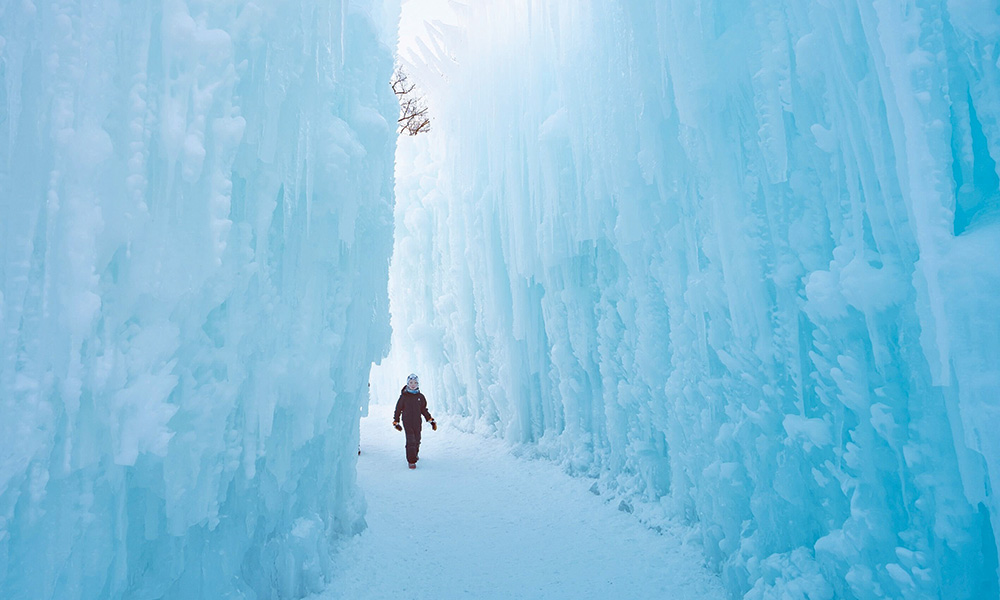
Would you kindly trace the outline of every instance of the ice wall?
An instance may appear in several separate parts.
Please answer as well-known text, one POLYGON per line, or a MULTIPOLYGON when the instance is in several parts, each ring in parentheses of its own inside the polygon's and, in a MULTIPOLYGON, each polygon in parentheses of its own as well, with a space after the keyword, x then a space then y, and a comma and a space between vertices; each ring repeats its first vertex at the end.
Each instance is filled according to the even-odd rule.
POLYGON ((995 3, 975 0, 839 2, 509 0, 456 6, 458 28, 443 25, 411 60, 414 76, 430 93, 435 132, 416 146, 400 146, 396 248, 392 265, 393 363, 420 372, 430 400, 473 427, 535 446, 577 472, 601 477, 597 488, 650 522, 677 514, 698 526, 708 560, 720 570, 734 598, 997 598, 997 535, 1000 524, 1000 443, 997 438, 1000 340, 1000 14, 995 3))
POLYGON ((362 503, 354 481, 359 410, 367 398, 367 371, 389 340, 386 284, 391 235, 395 102, 389 86, 399 1, 168 0, 144 2, 96 1, 0 1, 0 598, 290 598, 318 590, 330 566, 328 546, 337 535, 360 528, 362 503))

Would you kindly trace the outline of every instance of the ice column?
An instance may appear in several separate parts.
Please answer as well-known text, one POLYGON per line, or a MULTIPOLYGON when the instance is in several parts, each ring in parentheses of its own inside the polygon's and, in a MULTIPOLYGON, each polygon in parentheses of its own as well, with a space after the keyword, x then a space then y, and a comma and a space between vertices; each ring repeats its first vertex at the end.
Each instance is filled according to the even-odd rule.
POLYGON ((443 406, 471 427, 498 433, 565 462, 569 470, 600 477, 598 488, 651 522, 677 514, 700 528, 707 559, 720 570, 735 598, 982 598, 998 596, 996 535, 1000 526, 1000 440, 995 430, 1000 414, 1000 190, 1000 16, 994 3, 973 1, 888 2, 511 1, 459 6, 459 27, 441 26, 412 61, 415 76, 430 92, 435 128, 408 172, 399 171, 399 235, 392 268, 407 274, 393 284, 394 352, 404 347, 443 406))
POLYGON ((387 274, 391 237, 395 102, 389 86, 398 2, 198 0, 7 2, 0 5, 0 592, 3 598, 295 598, 321 588, 330 563, 329 542, 362 526, 362 504, 354 479, 359 409, 367 400, 368 365, 384 353, 388 340, 387 274))

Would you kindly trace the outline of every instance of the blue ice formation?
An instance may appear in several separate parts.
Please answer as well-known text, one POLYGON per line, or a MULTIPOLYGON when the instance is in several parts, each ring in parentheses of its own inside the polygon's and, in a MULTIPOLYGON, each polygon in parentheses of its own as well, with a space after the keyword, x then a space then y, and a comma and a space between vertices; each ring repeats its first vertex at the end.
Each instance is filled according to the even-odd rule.
POLYGON ((397 105, 389 88, 398 2, 237 0, 77 1, 0 1, 0 598, 13 599, 134 598, 290 598, 320 590, 331 567, 329 541, 362 527, 363 502, 354 480, 359 409, 367 400, 367 372, 389 343, 387 276, 392 236, 392 175, 397 105))
POLYGON ((698 527, 706 555, 735 598, 762 599, 998 598, 997 542, 1000 525, 1000 197, 1000 8, 988 0, 773 1, 511 0, 459 5, 454 22, 435 26, 409 61, 414 77, 426 90, 436 117, 429 137, 400 143, 397 158, 396 246, 391 271, 393 351, 385 366, 396 373, 417 369, 430 398, 476 430, 500 434, 600 480, 602 493, 642 500, 634 512, 651 523, 677 515, 698 527))
MULTIPOLYGON (((734 597, 767 599, 996 598, 1000 468, 1000 190, 1000 13, 992 0, 753 1, 499 0, 455 4, 456 23, 437 26, 409 65, 436 113, 432 133, 398 148, 392 297, 393 351, 381 374, 418 371, 433 401, 473 429, 498 433, 598 480, 601 493, 634 501, 635 515, 653 524, 678 516, 693 524, 734 597)), ((357 427, 369 365, 387 350, 395 101, 388 87, 398 0, 165 0, 161 2, 9 0, 0 8, 0 598, 291 598, 321 589, 332 567, 329 542, 362 526, 363 503, 353 480, 357 427)))

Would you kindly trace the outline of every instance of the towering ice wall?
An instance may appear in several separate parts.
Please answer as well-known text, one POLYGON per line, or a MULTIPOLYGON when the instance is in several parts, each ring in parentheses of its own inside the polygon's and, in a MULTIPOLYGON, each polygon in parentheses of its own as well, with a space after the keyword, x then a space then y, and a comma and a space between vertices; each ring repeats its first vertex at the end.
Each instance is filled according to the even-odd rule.
POLYGON ((601 476, 600 490, 635 500, 634 511, 650 521, 675 513, 698 525, 709 561, 719 569, 735 598, 996 598, 1000 471, 1000 191, 1000 17, 996 3, 976 0, 837 2, 505 0, 456 6, 459 27, 442 26, 412 61, 415 77, 428 91, 435 120, 428 140, 399 148, 392 360, 418 369, 432 401, 476 426, 537 447, 577 472, 601 476))
POLYGON ((385 351, 389 339, 386 285, 391 236, 395 101, 389 86, 398 2, 272 0, 52 1, 0 1, 0 598, 284 598, 301 596, 322 586, 330 540, 361 525, 361 500, 354 481, 359 410, 366 400, 368 366, 385 351))

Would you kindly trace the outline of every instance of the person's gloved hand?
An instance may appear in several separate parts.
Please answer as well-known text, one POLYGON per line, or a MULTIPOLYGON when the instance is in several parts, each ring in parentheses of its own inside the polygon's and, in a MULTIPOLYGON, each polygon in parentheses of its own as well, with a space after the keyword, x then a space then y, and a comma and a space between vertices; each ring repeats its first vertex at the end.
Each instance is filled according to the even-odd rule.
POLYGON ((431 419, 430 424, 433 430, 435 431, 437 430, 437 426, 435 420, 431 419))
POLYGON ((403 430, 398 421, 393 421, 393 426, 396 430, 401 431, 403 430))

